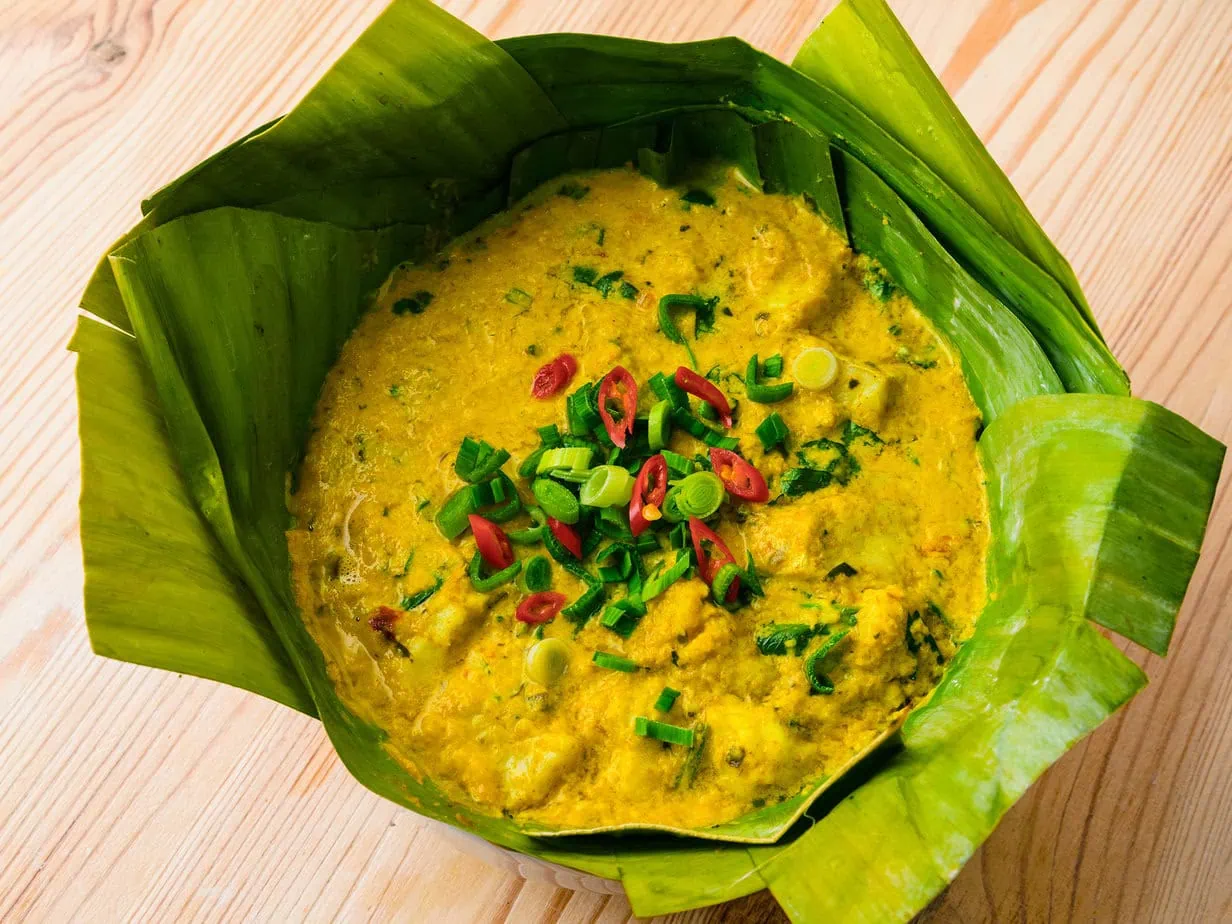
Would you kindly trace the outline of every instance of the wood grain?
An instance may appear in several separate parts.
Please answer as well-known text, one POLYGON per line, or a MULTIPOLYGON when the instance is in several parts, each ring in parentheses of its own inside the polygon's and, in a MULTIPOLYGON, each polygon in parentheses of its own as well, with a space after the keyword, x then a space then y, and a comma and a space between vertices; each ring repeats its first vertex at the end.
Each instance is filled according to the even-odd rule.
MULTIPOLYGON (((624 899, 572 892, 506 875, 454 850, 415 817, 364 791, 341 767, 316 723, 236 690, 94 658, 84 635, 76 502, 79 476, 71 357, 65 350, 79 294, 95 259, 136 218, 139 199, 229 140, 289 107, 381 8, 379 0, 6 0, 0 17, 0 562, 0 921, 245 920, 626 921, 624 899)), ((1232 424, 1232 3, 1216 0, 891 0, 975 127, 1077 270, 1110 343, 1131 372, 1137 394, 1163 402, 1228 442, 1232 424)), ((1035 921, 1207 922, 1232 920, 1232 504, 1225 472, 1203 556, 1168 660, 1129 650, 1153 681, 1142 695, 1045 775, 923 919, 934 922, 1035 921)), ((674 41, 733 33, 788 59, 829 2, 456 0, 445 5, 491 37, 568 28, 674 41)), ((780 920, 776 904, 766 895, 679 917, 681 921, 780 920)))

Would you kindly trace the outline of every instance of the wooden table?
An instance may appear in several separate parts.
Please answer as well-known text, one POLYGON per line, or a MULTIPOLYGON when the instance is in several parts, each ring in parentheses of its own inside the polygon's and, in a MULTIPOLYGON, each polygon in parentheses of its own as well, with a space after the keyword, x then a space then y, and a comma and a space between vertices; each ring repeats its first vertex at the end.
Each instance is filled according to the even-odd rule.
MULTIPOLYGON (((317 722, 237 690, 92 657, 83 624, 77 508, 78 464, 72 358, 64 349, 88 272, 108 242, 136 220, 138 199, 246 130, 286 110, 382 7, 384 0, 6 0, 0 6, 0 395, 0 921, 243 919, 261 920, 624 921, 626 901, 524 881, 455 851, 415 816, 365 791, 340 766, 317 722)), ((896 0, 892 3, 971 121, 1076 269, 1112 347, 1132 375, 1136 392, 1175 409, 1227 442, 1232 431, 1232 4, 1219 0, 896 0)), ((1130 650, 1153 682, 1129 707, 1047 772, 925 917, 930 921, 1232 921, 1232 506, 1226 469, 1203 556, 1168 660, 1130 650)), ((569 29, 675 40, 734 34, 787 59, 831 3, 733 0, 453 0, 445 5, 491 37, 569 29)), ((765 893, 680 920, 778 920, 777 906, 765 893)))

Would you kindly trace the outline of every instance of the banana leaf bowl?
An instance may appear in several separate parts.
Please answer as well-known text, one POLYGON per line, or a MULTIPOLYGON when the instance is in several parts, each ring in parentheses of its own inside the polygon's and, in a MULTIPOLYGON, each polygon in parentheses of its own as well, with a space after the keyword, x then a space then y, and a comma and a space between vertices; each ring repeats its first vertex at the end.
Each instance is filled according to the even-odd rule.
POLYGON ((1170 411, 1130 396, 1128 378, 1105 344, 1077 280, 881 0, 845 0, 807 40, 791 67, 733 39, 669 45, 591 35, 541 35, 491 42, 425 0, 395 0, 294 109, 210 157, 142 203, 143 219, 108 250, 89 284, 75 338, 83 477, 81 507, 87 625, 97 654, 217 680, 319 717, 348 771, 377 794, 484 841, 517 862, 567 868, 572 885, 617 880, 640 915, 716 904, 768 887, 794 920, 906 920, 945 887, 1036 777, 1145 685, 1145 675, 1093 623, 1164 655, 1199 551, 1225 447, 1170 411), (988 606, 930 699, 914 711, 891 742, 830 785, 772 813, 740 820, 720 840, 637 831, 551 838, 450 800, 429 780, 415 778, 386 752, 382 731, 358 719, 338 698, 292 600, 286 540, 288 473, 296 467, 322 380, 375 290, 397 263, 420 259, 559 173, 631 164, 664 184, 714 161, 731 164, 760 189, 801 195, 860 252, 875 259, 953 345, 985 426, 979 438, 993 539, 987 570, 988 606))

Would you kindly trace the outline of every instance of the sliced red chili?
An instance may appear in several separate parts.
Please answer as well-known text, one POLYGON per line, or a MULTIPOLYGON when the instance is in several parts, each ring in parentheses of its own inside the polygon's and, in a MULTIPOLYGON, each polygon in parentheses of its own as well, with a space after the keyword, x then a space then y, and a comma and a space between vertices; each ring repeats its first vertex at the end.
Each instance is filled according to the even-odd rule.
POLYGON ((546 517, 547 524, 554 537, 573 555, 580 560, 583 556, 581 536, 571 526, 551 517, 546 517))
POLYGON ((712 406, 717 413, 724 427, 729 428, 733 425, 731 407, 727 399, 723 394, 714 384, 686 367, 681 366, 677 368, 674 379, 677 385, 687 393, 696 397, 712 406))
POLYGON ((577 370, 577 361, 572 355, 566 353, 559 356, 540 367, 533 379, 531 393, 533 397, 542 399, 550 397, 558 393, 568 386, 577 370))
POLYGON ((476 542, 480 554, 484 561, 491 569, 498 571, 508 567, 515 561, 511 543, 504 531, 495 524, 481 516, 472 514, 468 516, 468 521, 476 542))
POLYGON ((538 624, 547 622, 553 619, 563 607, 567 601, 565 595, 557 592, 543 591, 531 595, 520 602, 515 612, 515 619, 521 622, 531 624, 538 624))
POLYGON ((598 400, 598 409, 606 430, 613 443, 620 448, 624 448, 632 432, 636 415, 638 391, 636 382, 628 371, 621 366, 617 366, 603 378, 599 387, 598 400))
POLYGON ((665 457, 661 454, 656 454, 645 461, 638 473, 634 486, 629 508, 629 517, 632 534, 637 537, 648 528, 653 520, 660 518, 654 513, 660 513, 668 485, 668 469, 665 457), (646 515, 646 508, 651 506, 656 509, 649 520, 646 515))
MULTIPOLYGON (((712 584, 716 573, 726 564, 734 564, 735 560, 728 548, 717 534, 696 517, 690 516, 688 522, 694 550, 698 565, 699 574, 707 584, 712 584)), ((739 594, 740 580, 736 579, 732 583, 727 593, 726 602, 733 602, 739 594)))
POLYGON ((714 473, 719 476, 728 492, 734 496, 750 502, 766 502, 769 498, 769 489, 763 476, 753 465, 734 452, 720 448, 710 448, 710 459, 714 473))

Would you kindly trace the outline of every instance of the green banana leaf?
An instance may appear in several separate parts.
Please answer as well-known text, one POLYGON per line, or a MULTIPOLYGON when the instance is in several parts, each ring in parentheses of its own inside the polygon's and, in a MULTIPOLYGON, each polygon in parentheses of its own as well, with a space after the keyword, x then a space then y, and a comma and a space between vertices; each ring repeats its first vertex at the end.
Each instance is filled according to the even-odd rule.
POLYGON ((794 919, 882 920, 908 917, 945 886, 1034 777, 1135 693, 1145 679, 1090 623, 1095 620, 1162 654, 1197 557, 1224 449, 1165 409, 1126 397, 1127 381, 1096 330, 1076 281, 879 0, 849 0, 820 27, 792 69, 732 39, 672 46, 592 36, 536 36, 491 43, 424 0, 396 0, 291 113, 224 149, 149 199, 142 222, 119 241, 93 276, 82 304, 119 330, 83 318, 78 333, 87 622, 98 653, 213 678, 319 715, 348 770, 376 793, 514 850, 622 881, 639 914, 706 905, 770 887, 794 919), (381 731, 356 719, 337 698, 290 596, 285 542, 287 473, 295 467, 320 383, 373 289, 397 262, 418 259, 559 172, 633 162, 660 182, 678 182, 707 160, 724 160, 766 190, 798 193, 888 271, 954 345, 988 427, 979 442, 988 474, 994 550, 989 566, 990 604, 933 697, 911 715, 899 738, 854 769, 780 806, 708 833, 760 845, 639 834, 543 838, 449 800, 430 782, 415 782, 385 750, 381 731))

